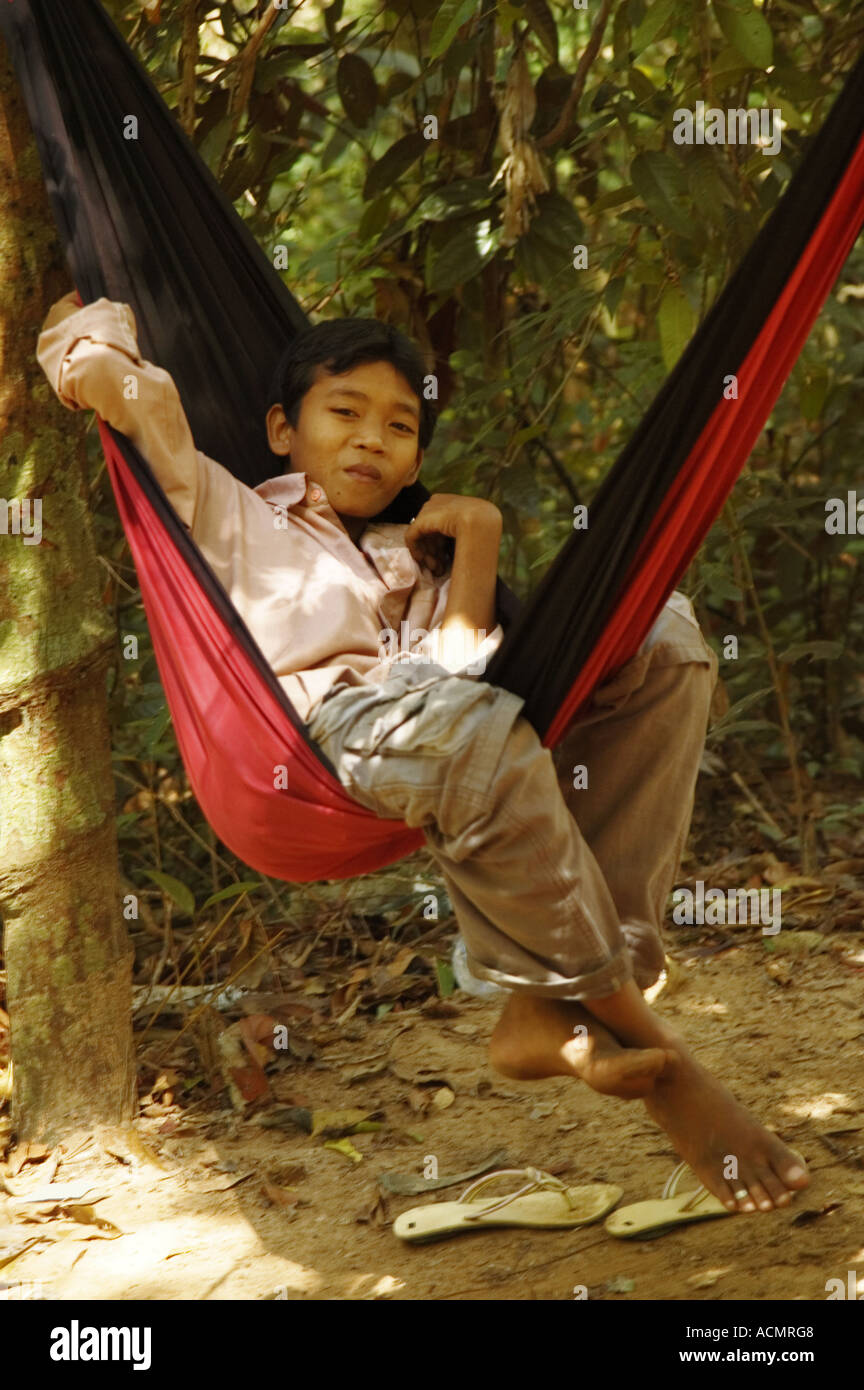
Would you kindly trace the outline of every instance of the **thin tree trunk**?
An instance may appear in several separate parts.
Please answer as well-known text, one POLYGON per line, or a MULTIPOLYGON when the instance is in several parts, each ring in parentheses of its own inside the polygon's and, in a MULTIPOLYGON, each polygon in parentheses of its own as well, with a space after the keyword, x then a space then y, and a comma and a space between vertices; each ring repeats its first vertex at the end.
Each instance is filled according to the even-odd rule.
POLYGON ((49 306, 72 286, 59 249, 32 133, 6 49, 0 43, 0 916, 3 924, 13 1063, 12 1119, 19 1140, 52 1143, 77 1130, 128 1123, 134 1111, 135 1066, 131 1024, 131 951, 121 912, 105 671, 116 639, 97 589, 99 572, 88 513, 83 416, 68 411, 57 402, 35 358, 36 339, 49 306))

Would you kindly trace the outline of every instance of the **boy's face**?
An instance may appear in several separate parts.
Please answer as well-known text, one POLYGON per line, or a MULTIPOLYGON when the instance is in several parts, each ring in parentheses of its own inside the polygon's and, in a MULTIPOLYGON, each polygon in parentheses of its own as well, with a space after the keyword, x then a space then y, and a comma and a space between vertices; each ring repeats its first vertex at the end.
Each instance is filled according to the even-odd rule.
POLYGON ((352 533, 362 529, 362 521, 380 513, 404 487, 417 480, 424 452, 419 447, 420 402, 405 379, 389 362, 377 361, 362 364, 338 376, 318 367, 316 380, 301 400, 297 426, 290 426, 281 405, 271 406, 266 418, 270 449, 277 454, 290 457, 291 471, 302 472, 322 487, 330 503, 352 533), (349 526, 347 519, 357 519, 349 526))

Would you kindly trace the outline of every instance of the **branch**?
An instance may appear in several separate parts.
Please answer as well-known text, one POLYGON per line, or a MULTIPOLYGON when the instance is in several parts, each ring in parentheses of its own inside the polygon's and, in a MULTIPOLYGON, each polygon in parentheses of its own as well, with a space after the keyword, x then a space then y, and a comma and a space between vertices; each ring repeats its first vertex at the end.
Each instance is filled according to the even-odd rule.
MULTIPOLYGON (((256 27, 252 35, 236 59, 239 71, 238 77, 229 102, 229 113, 240 115, 245 107, 251 90, 258 53, 264 39, 280 13, 284 13, 284 8, 276 5, 276 0, 270 0, 270 5, 256 27)), ((297 5, 295 10, 301 6, 297 5)))
POLYGON ((589 70, 599 50, 605 28, 612 6, 612 0, 603 0, 602 4, 587 45, 579 62, 570 92, 558 120, 553 128, 534 142, 539 148, 547 148, 560 139, 566 132, 582 95, 589 70))

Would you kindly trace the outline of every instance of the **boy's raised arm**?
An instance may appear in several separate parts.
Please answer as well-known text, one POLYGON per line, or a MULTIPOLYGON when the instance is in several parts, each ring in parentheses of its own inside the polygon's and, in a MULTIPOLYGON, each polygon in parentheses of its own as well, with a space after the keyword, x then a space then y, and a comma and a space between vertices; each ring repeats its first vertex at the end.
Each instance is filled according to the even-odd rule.
POLYGON ((185 524, 192 528, 199 489, 199 462, 191 430, 171 374, 140 357, 134 313, 128 305, 101 298, 81 308, 74 291, 52 305, 38 339, 36 356, 60 401, 70 409, 94 409, 103 420, 127 436, 150 465, 173 507, 185 524))

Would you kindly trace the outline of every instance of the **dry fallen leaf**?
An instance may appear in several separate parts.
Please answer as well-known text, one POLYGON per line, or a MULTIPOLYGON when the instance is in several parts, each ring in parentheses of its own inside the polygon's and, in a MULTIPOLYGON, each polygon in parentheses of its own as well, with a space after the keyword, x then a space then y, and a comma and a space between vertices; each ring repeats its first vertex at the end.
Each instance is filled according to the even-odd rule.
POLYGON ((317 1110, 313 1112, 311 1134, 313 1138, 324 1133, 332 1137, 337 1137, 351 1131, 357 1124, 370 1118, 372 1112, 356 1109, 346 1109, 344 1110, 317 1110))
POLYGON ((118 1129, 101 1131, 98 1136, 99 1145, 105 1153, 123 1163, 135 1166, 141 1164, 158 1169, 167 1174, 173 1172, 173 1165, 164 1162, 155 1151, 146 1144, 131 1125, 118 1129))
POLYGON ((245 1111, 246 1105, 269 1093, 269 1083, 261 1066, 249 1057, 249 1052, 241 1027, 249 1021, 245 1019, 224 1030, 218 1037, 217 1046, 222 1075, 227 1085, 232 1105, 239 1111, 245 1111))
POLYGON ((372 1078, 386 1071, 388 1064, 386 1058, 377 1062, 343 1070, 340 1074, 340 1079, 343 1084, 352 1085, 372 1078))
POLYGON ((383 1194, 378 1192, 368 1209, 361 1212, 355 1217, 355 1221, 360 1224, 370 1224, 380 1227, 386 1224, 389 1219, 388 1209, 383 1194))
POLYGON ((92 1205, 72 1204, 74 1205, 64 1205, 61 1209, 62 1213, 71 1217, 74 1221, 84 1225, 96 1226, 100 1231, 116 1236, 123 1235, 122 1231, 108 1220, 99 1216, 92 1205))
POLYGON ((407 967, 417 954, 416 950, 413 947, 407 946, 398 952, 396 956, 385 968, 386 975, 390 978, 397 978, 403 974, 407 967))
POLYGON ((45 1145, 32 1143, 28 1144, 24 1143, 18 1146, 13 1152, 8 1161, 9 1176, 15 1177, 27 1163, 40 1163, 49 1156, 50 1151, 45 1145))
POLYGON ((0 1270, 9 1267, 12 1263, 43 1238, 41 1235, 25 1236, 20 1227, 8 1228, 9 1239, 4 1239, 4 1232, 0 1230, 0 1270))
POLYGON ((404 1195, 414 1195, 465 1183, 493 1169, 510 1166, 510 1156, 505 1148, 491 1153, 480 1165, 452 1174, 436 1178, 419 1177, 411 1174, 381 1173, 377 1174, 377 1182, 384 1191, 404 1195))
POLYGON ((296 1209, 300 1201, 300 1197, 290 1189, 278 1185, 265 1178, 262 1184, 262 1192, 272 1205, 280 1207, 288 1214, 296 1214, 296 1209))
POLYGON ((43 1204, 49 1202, 56 1205, 74 1202, 101 1200, 106 1194, 99 1195, 92 1182, 81 1180, 65 1184, 45 1184, 26 1191, 18 1186, 13 1190, 7 1185, 11 1205, 43 1204))

